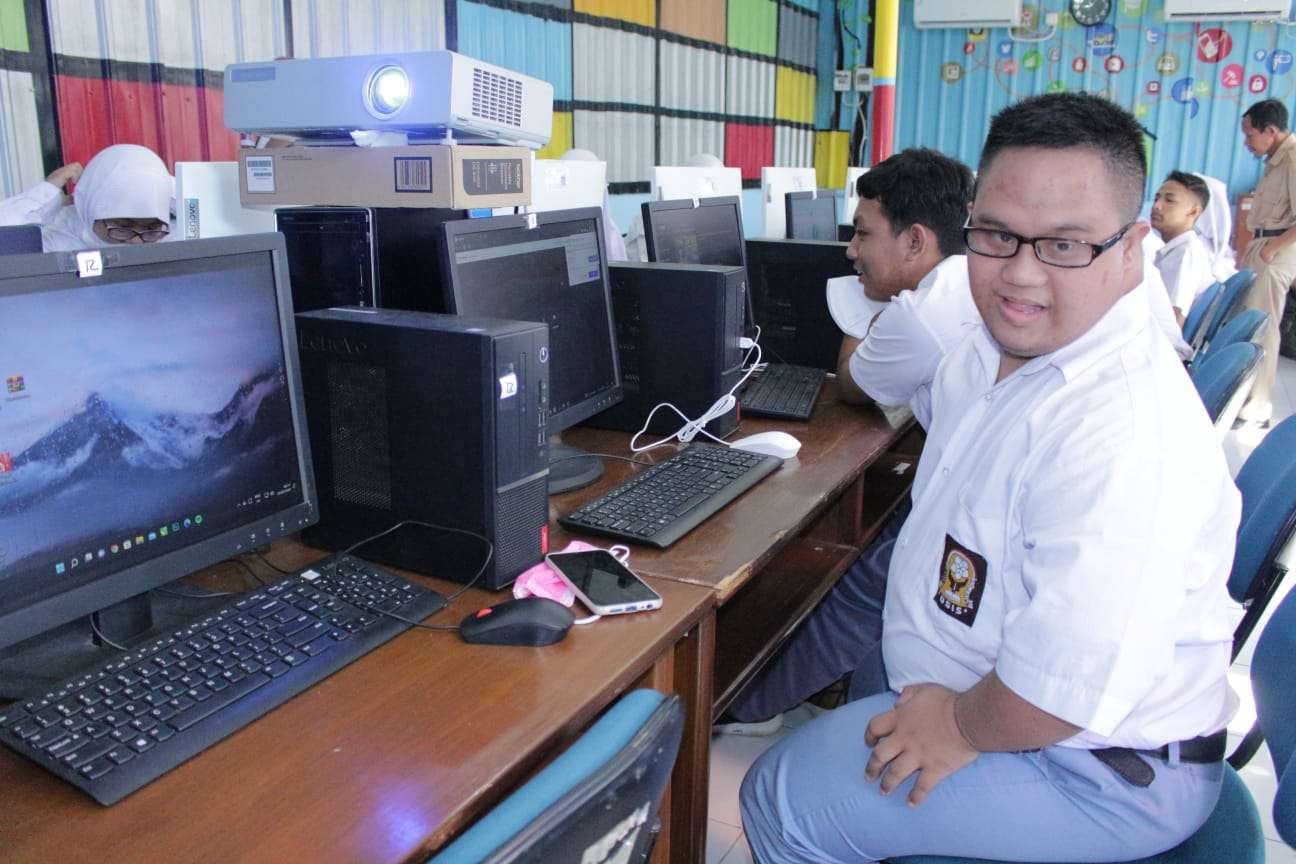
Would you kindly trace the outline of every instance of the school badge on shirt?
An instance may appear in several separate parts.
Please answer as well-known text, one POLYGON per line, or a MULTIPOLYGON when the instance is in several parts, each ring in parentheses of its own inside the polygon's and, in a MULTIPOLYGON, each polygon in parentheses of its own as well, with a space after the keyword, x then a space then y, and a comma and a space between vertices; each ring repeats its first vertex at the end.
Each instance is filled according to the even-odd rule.
POLYGON ((966 626, 972 627, 980 605, 987 569, 985 558, 960 544, 947 534, 941 563, 939 587, 933 599, 940 610, 966 626))

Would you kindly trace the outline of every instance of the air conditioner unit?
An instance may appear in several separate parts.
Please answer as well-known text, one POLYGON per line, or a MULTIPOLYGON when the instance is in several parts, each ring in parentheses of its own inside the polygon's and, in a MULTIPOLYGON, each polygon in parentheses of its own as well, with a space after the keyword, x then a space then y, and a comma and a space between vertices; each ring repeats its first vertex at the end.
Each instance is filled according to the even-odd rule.
POLYGON ((1269 19, 1285 19, 1289 17, 1292 5, 1291 0, 1165 0, 1164 7, 1165 20, 1169 22, 1250 20, 1269 19))
POLYGON ((1023 23, 1022 0, 979 0, 972 2, 965 0, 914 0, 914 24, 920 28, 943 28, 1010 27, 1019 26, 1023 23))

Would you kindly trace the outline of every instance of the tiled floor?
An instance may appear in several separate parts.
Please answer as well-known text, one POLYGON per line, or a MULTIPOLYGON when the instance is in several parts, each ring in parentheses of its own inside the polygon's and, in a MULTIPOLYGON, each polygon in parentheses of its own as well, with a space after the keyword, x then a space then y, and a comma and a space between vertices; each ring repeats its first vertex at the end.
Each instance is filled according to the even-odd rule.
MULTIPOLYGON (((738 806, 738 788, 747 769, 764 750, 810 718, 809 709, 804 706, 784 717, 784 729, 775 735, 763 738, 720 735, 712 738, 707 864, 751 864, 752 857, 742 832, 738 806)), ((1296 852, 1279 840, 1272 821, 1272 807, 1276 780, 1267 748, 1263 747, 1240 773, 1256 801, 1265 828, 1268 864, 1296 864, 1296 852)), ((1249 667, 1253 645, 1248 644, 1230 672, 1230 679, 1243 704, 1229 727, 1231 750, 1255 718, 1249 683, 1249 667)), ((1296 412, 1296 361, 1280 357, 1277 383, 1273 393, 1275 423, 1296 412)), ((1264 435, 1259 429, 1247 428, 1231 433, 1224 443, 1234 474, 1264 435)), ((1292 580, 1288 581, 1268 609, 1274 609, 1292 580)))

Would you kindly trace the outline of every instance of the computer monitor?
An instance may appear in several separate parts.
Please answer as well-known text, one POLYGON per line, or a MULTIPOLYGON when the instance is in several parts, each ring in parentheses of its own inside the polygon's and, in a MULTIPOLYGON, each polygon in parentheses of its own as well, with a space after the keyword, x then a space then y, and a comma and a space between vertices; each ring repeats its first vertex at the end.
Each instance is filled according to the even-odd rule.
POLYGON ((0 317, 7 327, 0 358, 6 383, 0 402, 0 648, 6 648, 4 691, 20 692, 35 681, 58 680, 93 658, 96 649, 84 616, 101 613, 106 619, 134 618, 134 632, 109 638, 130 639, 149 627, 147 591, 314 523, 317 510, 282 237, 274 234, 0 258, 0 317), (99 275, 78 275, 78 258, 97 257, 102 266, 99 275), (23 655, 38 662, 38 674, 23 674, 23 655))
POLYGON ((553 160, 537 160, 532 162, 532 202, 527 209, 531 212, 546 212, 584 207, 603 207, 606 191, 606 163, 601 161, 553 160))
POLYGON ((753 239, 746 242, 750 294, 756 322, 761 328, 761 342, 766 360, 814 367, 834 372, 843 334, 833 319, 827 305, 826 284, 829 279, 854 273, 853 264, 845 257, 847 243, 780 239, 753 239))
MULTIPOLYGON (((446 310, 450 313, 547 323, 549 329, 549 382, 547 431, 551 437, 622 400, 622 388, 600 210, 594 207, 543 213, 446 222, 440 251, 446 310)), ((553 494, 593 483, 602 473, 602 462, 578 449, 551 442, 549 492, 553 494)))
POLYGON ((10 226, 0 226, 0 255, 29 254, 43 252, 43 247, 41 229, 39 225, 29 224, 10 226))
POLYGON ((857 185, 858 178, 869 171, 868 167, 847 167, 847 177, 844 189, 845 193, 841 222, 844 225, 853 225, 855 211, 858 204, 857 185))
POLYGON ((194 239, 271 232, 276 230, 275 210, 244 207, 240 200, 238 162, 176 162, 175 167, 175 189, 178 230, 181 239, 194 239))
POLYGON ((814 191, 817 187, 817 176, 815 168, 763 167, 761 171, 761 188, 763 237, 781 239, 786 237, 785 211, 784 195, 791 191, 814 191))
POLYGON ((738 196, 644 202, 641 206, 649 261, 670 263, 739 266, 745 265, 740 205, 738 196))
POLYGON ((819 190, 807 192, 790 192, 785 195, 785 215, 787 239, 837 241, 836 200, 832 190, 819 190))
POLYGON ((721 196, 741 196, 742 188, 741 170, 736 167, 714 166, 699 167, 683 166, 655 166, 653 170, 652 190, 655 200, 697 199, 721 196))

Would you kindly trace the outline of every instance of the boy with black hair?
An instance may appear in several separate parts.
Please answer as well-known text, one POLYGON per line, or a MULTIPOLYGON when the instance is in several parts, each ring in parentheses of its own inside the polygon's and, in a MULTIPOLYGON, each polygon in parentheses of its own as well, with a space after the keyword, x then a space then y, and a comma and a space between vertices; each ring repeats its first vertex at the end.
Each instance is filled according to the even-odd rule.
POLYGON ((1023 861, 1130 860, 1172 848, 1203 824, 1219 798, 1226 725, 1238 702, 1226 683, 1232 630, 1227 587, 1241 503, 1209 420, 1172 347, 1152 323, 1142 278, 1142 223, 1137 222, 1146 172, 1140 126, 1126 110, 1089 94, 1048 94, 1012 105, 995 116, 982 155, 976 195, 965 232, 971 293, 982 320, 941 362, 926 397, 932 421, 913 487, 913 510, 897 540, 888 578, 882 646, 893 691, 854 702, 807 723, 766 751, 747 775, 740 794, 745 833, 758 862, 854 862, 923 854, 1023 861))
POLYGON ((1166 286, 1178 323, 1182 325, 1193 302, 1197 296, 1215 281, 1212 257, 1195 229, 1197 221, 1209 204, 1210 192, 1204 180, 1198 175, 1172 170, 1155 195, 1151 211, 1151 224, 1166 244, 1155 253, 1155 264, 1166 286))

